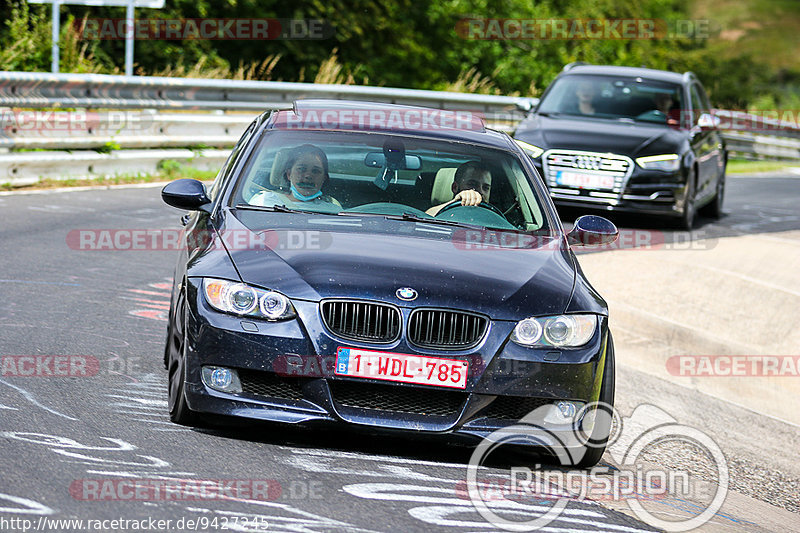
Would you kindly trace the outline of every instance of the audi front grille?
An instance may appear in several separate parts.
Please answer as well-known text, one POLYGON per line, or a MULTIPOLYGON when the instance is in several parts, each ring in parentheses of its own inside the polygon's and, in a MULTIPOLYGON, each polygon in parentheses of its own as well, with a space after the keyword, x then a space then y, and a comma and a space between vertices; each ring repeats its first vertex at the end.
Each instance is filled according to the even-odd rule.
POLYGON ((628 157, 616 154, 569 150, 549 150, 543 154, 542 159, 545 178, 554 198, 570 198, 611 203, 616 203, 625 187, 634 167, 633 161, 628 157), (605 179, 609 183, 605 186, 578 186, 573 183, 575 179, 584 176, 588 179, 605 179), (565 179, 565 173, 572 174, 571 179, 565 179))

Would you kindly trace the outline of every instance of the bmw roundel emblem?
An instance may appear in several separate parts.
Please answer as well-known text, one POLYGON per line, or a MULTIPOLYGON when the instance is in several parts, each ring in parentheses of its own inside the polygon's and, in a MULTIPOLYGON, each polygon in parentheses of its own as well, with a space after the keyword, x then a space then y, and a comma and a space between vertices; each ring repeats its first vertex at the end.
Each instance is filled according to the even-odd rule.
POLYGON ((397 288, 396 295, 399 299, 407 301, 415 300, 418 295, 417 291, 409 287, 397 288))

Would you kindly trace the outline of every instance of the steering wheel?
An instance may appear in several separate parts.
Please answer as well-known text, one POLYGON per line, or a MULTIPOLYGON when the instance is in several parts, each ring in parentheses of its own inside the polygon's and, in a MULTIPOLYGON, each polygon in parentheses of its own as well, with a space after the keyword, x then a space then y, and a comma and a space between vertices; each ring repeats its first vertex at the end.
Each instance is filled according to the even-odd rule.
POLYGON ((641 113, 635 118, 642 120, 659 121, 667 121, 668 115, 660 110, 656 109, 652 109, 641 113))
POLYGON ((497 214, 505 219, 506 218, 502 211, 498 208, 491 204, 487 202, 483 201, 475 206, 462 206, 459 200, 454 200, 449 204, 444 207, 437 213, 436 217, 440 216, 444 212, 457 207, 482 207, 491 211, 497 214))

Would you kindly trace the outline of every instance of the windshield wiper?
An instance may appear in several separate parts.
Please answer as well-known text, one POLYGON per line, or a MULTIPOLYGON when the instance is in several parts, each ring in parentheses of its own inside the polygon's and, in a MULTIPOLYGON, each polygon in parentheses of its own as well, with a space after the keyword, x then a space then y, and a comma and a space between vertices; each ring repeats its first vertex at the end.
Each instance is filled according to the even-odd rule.
POLYGON ((293 209, 281 204, 269 206, 261 206, 246 204, 236 204, 235 209, 262 211, 286 213, 290 213, 321 214, 330 214, 328 213, 307 210, 293 209))
POLYGON ((429 218, 410 213, 403 213, 402 215, 382 213, 352 212, 341 211, 337 215, 358 217, 365 216, 382 217, 391 220, 400 220, 451 226, 462 227, 467 227, 471 228, 482 229, 483 226, 433 218, 429 218))
POLYGON ((345 211, 341 211, 335 214, 342 216, 351 216, 355 217, 370 216, 375 216, 384 217, 391 216, 383 213, 365 212, 345 211))
POLYGON ((445 220, 434 218, 426 218, 410 213, 404 213, 401 215, 386 215, 387 219, 397 220, 412 221, 420 223, 426 223, 462 227, 466 227, 478 229, 483 229, 483 226, 453 221, 451 220, 445 220))

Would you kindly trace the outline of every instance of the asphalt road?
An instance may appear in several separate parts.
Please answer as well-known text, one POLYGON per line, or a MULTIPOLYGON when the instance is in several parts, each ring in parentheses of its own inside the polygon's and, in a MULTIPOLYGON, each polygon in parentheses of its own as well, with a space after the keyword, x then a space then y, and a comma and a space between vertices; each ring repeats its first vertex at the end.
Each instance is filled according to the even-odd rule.
MULTIPOLYGON (((47 531, 133 530, 133 526, 89 521, 123 519, 144 521, 137 529, 155 528, 153 520, 172 520, 164 530, 316 531, 499 531, 482 519, 460 490, 470 451, 437 441, 415 441, 255 425, 233 428, 188 429, 170 424, 166 412, 166 373, 161 362, 174 251, 83 251, 68 246, 70 231, 77 229, 179 229, 180 212, 162 204, 155 187, 0 196, 0 356, 39 356, 39 374, 56 373, 59 362, 46 356, 74 356, 67 362, 92 368, 87 377, 29 376, 0 376, 0 531, 22 531, 25 524, 47 531), (245 479, 245 491, 211 498, 184 498, 158 494, 130 500, 119 488, 125 479, 227 482, 245 479), (84 524, 59 524, 43 520, 83 519, 84 524), (256 480, 267 492, 247 497, 256 480)), ((800 178, 770 179, 768 188, 762 178, 730 179, 726 209, 731 214, 716 223, 701 218, 698 230, 712 236, 800 229, 800 213, 795 204, 800 195, 800 178)), ((550 527, 574 530, 629 532, 654 529, 640 521, 598 503, 573 501, 550 527)), ((507 511, 518 519, 542 513, 542 500, 528 500, 507 511)), ((482 471, 486 477, 507 472, 507 464, 496 464, 482 471)), ((622 225, 636 222, 629 217, 617 219, 622 225)))

